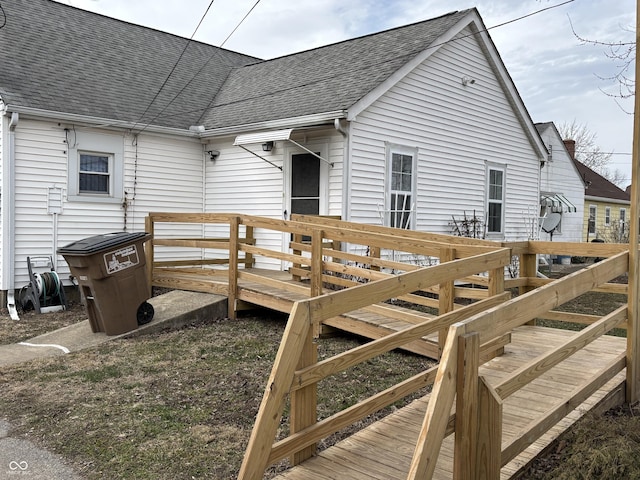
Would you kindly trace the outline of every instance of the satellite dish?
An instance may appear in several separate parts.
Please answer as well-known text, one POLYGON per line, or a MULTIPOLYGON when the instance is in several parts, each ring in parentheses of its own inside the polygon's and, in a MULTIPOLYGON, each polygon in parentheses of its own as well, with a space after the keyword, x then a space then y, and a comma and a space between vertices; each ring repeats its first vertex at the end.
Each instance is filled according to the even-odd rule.
POLYGON ((552 233, 556 228, 560 222, 562 217, 560 213, 555 212, 551 213, 543 219, 541 227, 546 233, 552 233))

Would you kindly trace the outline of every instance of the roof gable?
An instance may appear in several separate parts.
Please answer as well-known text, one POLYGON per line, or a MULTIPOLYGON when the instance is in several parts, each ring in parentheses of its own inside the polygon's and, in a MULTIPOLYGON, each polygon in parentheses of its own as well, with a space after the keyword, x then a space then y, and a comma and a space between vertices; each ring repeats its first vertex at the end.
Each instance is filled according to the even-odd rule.
POLYGON ((208 129, 310 115, 325 112, 347 110, 429 46, 465 16, 468 11, 461 11, 417 23, 266 61, 234 70, 217 96, 204 120, 204 124, 208 129))
POLYGON ((0 31, 2 46, 0 50, 0 98, 11 107, 23 107, 131 122, 139 122, 186 129, 200 118, 209 98, 213 98, 233 67, 254 63, 257 59, 148 28, 135 25, 48 0, 13 0, 3 5, 8 21, 0 31), (141 117, 162 86, 162 90, 145 116, 141 117), (184 51, 183 55, 168 81, 161 86, 184 51))

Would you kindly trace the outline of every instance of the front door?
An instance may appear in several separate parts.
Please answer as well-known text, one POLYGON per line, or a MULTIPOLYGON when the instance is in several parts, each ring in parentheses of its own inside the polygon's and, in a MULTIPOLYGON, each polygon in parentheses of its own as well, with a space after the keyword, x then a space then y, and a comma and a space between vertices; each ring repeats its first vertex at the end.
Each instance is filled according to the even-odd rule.
POLYGON ((298 213, 297 214, 320 215, 320 208, 321 160, 310 153, 298 153, 291 156, 290 214, 298 213))

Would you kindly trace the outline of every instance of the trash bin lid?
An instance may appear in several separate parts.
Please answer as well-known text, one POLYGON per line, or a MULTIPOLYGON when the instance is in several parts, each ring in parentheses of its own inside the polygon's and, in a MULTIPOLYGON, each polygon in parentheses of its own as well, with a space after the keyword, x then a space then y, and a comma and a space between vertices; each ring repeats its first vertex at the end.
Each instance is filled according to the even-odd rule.
POLYGON ((87 255, 99 252, 105 249, 138 241, 148 235, 146 232, 117 232, 92 236, 72 243, 57 249, 57 253, 62 254, 87 255))

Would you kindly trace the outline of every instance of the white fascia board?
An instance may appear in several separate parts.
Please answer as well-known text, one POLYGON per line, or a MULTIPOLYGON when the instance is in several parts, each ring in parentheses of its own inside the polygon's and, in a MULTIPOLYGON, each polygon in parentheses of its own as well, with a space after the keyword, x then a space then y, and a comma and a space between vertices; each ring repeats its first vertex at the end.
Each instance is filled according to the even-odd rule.
POLYGON ((22 118, 34 118, 52 120, 72 123, 100 128, 132 129, 145 127, 143 131, 147 132, 160 133, 192 137, 200 137, 201 133, 184 129, 151 125, 147 126, 143 123, 129 122, 99 117, 95 117, 69 113, 52 111, 29 107, 10 105, 5 105, 5 111, 17 112, 25 117, 22 118))
POLYGON ((324 124, 329 124, 333 125, 335 118, 339 119, 346 118, 346 111, 341 110, 297 117, 293 117, 249 124, 231 126, 208 130, 200 135, 204 139, 229 136, 234 135, 239 135, 243 133, 254 132, 258 130, 266 130, 295 129, 303 127, 317 126, 324 124))
POLYGON ((439 37, 434 40, 431 45, 410 60, 377 87, 363 97, 348 110, 347 120, 354 121, 359 114, 370 106, 392 87, 409 74, 438 50, 443 45, 452 39, 474 19, 478 15, 470 12, 453 27, 439 37))
POLYGON ((546 160, 548 151, 517 89, 501 58, 497 49, 488 34, 487 29, 479 15, 474 10, 473 15, 474 19, 471 26, 472 30, 474 30, 477 38, 481 39, 480 44, 485 51, 496 74, 498 80, 505 90, 506 95, 532 145, 538 152, 538 156, 541 161, 546 160))

